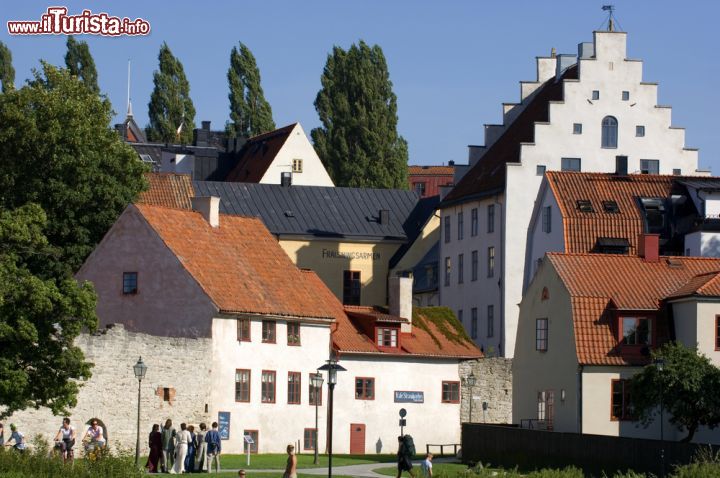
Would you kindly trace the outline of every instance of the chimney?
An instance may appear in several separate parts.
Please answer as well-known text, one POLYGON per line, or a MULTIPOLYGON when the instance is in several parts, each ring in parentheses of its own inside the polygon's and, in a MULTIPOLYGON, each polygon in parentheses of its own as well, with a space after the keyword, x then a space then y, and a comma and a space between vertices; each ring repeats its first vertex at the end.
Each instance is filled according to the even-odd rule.
POLYGON ((644 233, 639 235, 638 246, 638 256, 644 259, 644 262, 659 262, 659 234, 644 233))
POLYGON ((281 172, 281 183, 280 183, 282 187, 290 187, 292 184, 292 173, 290 172, 281 172))
POLYGON ((581 59, 588 59, 593 58, 595 54, 594 49, 594 42, 583 42, 578 44, 578 57, 581 59))
POLYGON ((202 128, 197 128, 193 130, 193 146, 209 146, 210 121, 202 121, 202 128))
POLYGON ((206 131, 210 131, 210 129, 211 121, 203 121, 201 122, 202 128, 202 130, 206 131))
POLYGON ((568 54, 558 54, 556 62, 556 79, 560 79, 564 71, 568 68, 573 65, 577 62, 576 55, 568 54))
POLYGON ((448 166, 455 166, 455 161, 453 160, 449 160, 448 162, 448 166))
POLYGON ((410 324, 402 324, 401 331, 407 333, 411 332, 412 322, 412 295, 413 277, 406 277, 395 276, 389 278, 389 314, 410 320, 410 324))
POLYGON ((219 208, 220 198, 213 196, 206 196, 204 197, 192 197, 191 199, 193 211, 199 212, 210 225, 215 228, 219 226, 219 208))
POLYGON ((386 209, 381 209, 379 212, 379 223, 382 225, 387 225, 389 224, 390 216, 390 210, 386 209))

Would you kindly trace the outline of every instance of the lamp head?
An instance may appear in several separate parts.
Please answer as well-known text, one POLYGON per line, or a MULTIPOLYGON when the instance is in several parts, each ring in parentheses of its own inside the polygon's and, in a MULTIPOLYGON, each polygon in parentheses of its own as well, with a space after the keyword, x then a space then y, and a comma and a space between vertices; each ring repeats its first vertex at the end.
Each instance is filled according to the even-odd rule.
POLYGON ((141 356, 133 367, 133 369, 135 376, 138 380, 142 380, 145 376, 147 369, 147 367, 142 360, 141 356))
POLYGON ((473 372, 471 371, 469 375, 466 377, 466 381, 467 385, 471 387, 475 386, 476 382, 476 377, 475 377, 473 372))

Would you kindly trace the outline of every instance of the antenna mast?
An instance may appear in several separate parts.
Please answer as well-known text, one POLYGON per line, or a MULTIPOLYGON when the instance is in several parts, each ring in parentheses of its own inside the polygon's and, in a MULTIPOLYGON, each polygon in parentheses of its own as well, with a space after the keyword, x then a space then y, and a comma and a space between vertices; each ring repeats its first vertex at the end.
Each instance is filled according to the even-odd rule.
POLYGON ((133 116, 132 112, 132 108, 130 94, 131 71, 131 63, 130 59, 128 59, 128 63, 127 84, 127 114, 128 118, 133 116))

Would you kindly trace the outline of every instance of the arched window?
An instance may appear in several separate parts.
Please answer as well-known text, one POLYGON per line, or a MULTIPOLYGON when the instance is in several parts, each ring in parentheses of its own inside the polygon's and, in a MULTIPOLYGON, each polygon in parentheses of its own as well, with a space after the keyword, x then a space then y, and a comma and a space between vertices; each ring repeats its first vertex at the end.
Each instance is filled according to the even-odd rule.
POLYGON ((601 148, 617 148, 618 136, 618 124, 617 119, 611 116, 606 116, 602 121, 602 133, 601 148))

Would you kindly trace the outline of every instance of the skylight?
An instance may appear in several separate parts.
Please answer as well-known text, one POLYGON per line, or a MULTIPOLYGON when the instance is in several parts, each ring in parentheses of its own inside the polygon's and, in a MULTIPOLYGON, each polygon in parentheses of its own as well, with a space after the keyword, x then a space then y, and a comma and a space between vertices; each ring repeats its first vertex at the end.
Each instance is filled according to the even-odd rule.
POLYGON ((602 201, 603 209, 605 212, 610 213, 619 213, 619 207, 616 201, 612 200, 608 200, 606 201, 602 201))
POLYGON ((594 212, 592 205, 590 200, 582 199, 584 200, 577 200, 577 208, 582 212, 594 212))

